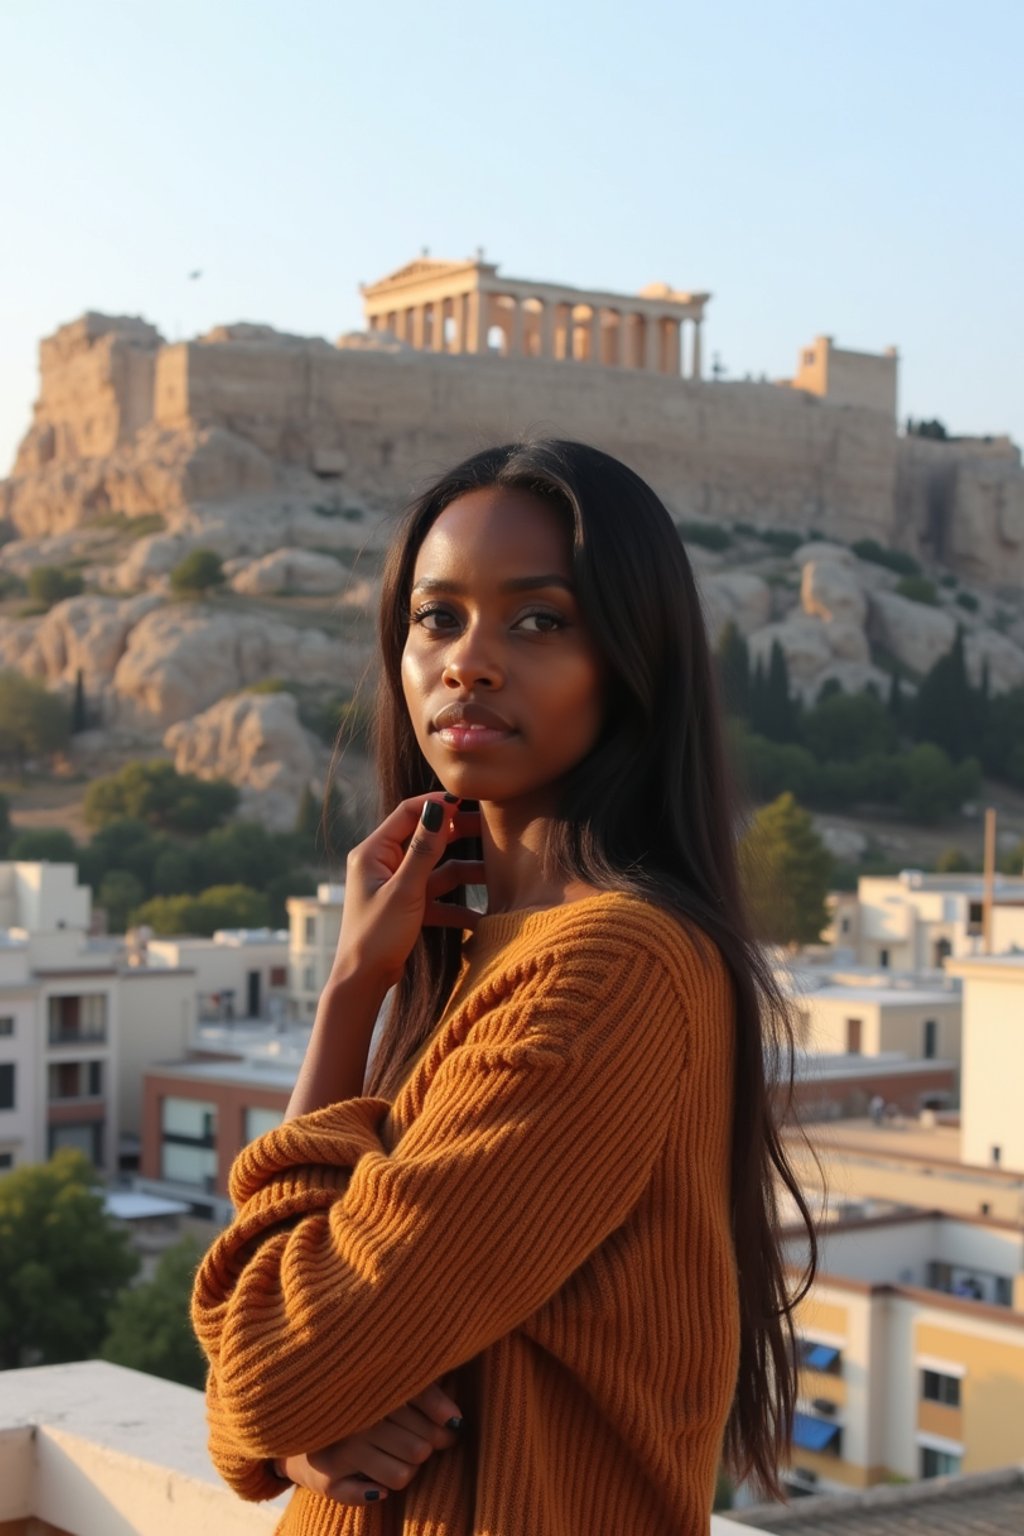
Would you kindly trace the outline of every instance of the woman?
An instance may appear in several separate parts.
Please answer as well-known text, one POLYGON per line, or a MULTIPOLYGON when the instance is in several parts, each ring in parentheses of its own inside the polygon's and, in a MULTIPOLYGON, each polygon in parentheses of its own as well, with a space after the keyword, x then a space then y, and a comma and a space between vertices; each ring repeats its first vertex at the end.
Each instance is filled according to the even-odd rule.
POLYGON ((762 1062, 786 1032, 770 977, 748 937, 736 877, 732 817, 709 652, 691 570, 670 518, 651 490, 623 464, 578 443, 545 441, 484 451, 449 473, 411 509, 386 569, 379 623, 384 665, 376 738, 385 820, 350 856, 340 945, 285 1124, 242 1151, 231 1176, 238 1216, 209 1252, 197 1276, 193 1320, 211 1366, 208 1391, 214 1461, 241 1495, 258 1500, 297 1485, 280 1530, 309 1536, 399 1531, 425 1536, 704 1536, 723 1444, 731 1468, 775 1490, 793 1409, 790 1310, 774 1228, 773 1173, 800 1199, 773 1125, 762 1062), (392 1005, 364 1087, 373 1022, 392 987, 392 1005), (486 885, 487 915, 464 906, 463 886, 486 885))

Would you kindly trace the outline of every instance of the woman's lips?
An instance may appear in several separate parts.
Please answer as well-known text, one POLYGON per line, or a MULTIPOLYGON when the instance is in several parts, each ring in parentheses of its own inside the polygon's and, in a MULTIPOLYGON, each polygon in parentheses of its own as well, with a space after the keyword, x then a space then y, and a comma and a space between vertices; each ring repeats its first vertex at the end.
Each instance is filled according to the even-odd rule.
POLYGON ((475 725, 462 723, 445 726, 437 730, 438 738, 449 748, 458 751, 470 751, 492 746, 508 739, 513 733, 509 727, 498 728, 484 725, 475 725))
POLYGON ((445 746, 456 751, 473 751, 493 746, 505 741, 515 734, 513 728, 497 712, 474 702, 462 701, 449 703, 439 711, 433 722, 433 729, 445 746))

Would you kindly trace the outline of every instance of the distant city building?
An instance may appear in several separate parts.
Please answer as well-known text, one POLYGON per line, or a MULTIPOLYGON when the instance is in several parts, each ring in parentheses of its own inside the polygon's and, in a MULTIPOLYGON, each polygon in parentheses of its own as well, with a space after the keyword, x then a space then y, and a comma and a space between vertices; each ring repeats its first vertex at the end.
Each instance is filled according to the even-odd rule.
MULTIPOLYGON (((795 1492, 851 1490, 897 1478, 913 1479, 999 1468, 1020 1460, 1023 1449, 1020 1405, 1024 1398, 1024 1257, 1018 1225, 981 1218, 953 1218, 929 1211, 839 1223, 823 1230, 819 1278, 798 1311, 799 1402, 788 1478, 795 1492)), ((790 1261, 799 1267, 804 1239, 793 1234, 790 1261)))
POLYGON ((287 1008, 289 938, 286 930, 261 929, 218 930, 211 938, 194 937, 144 938, 135 940, 149 967, 187 968, 196 975, 198 1020, 265 1019, 283 1018, 287 1008))
MULTIPOLYGON (((981 875, 934 875, 909 869, 894 877, 861 877, 855 904, 846 899, 838 907, 832 938, 837 946, 851 949, 860 965, 916 972, 941 968, 949 957, 959 958, 982 953, 985 886, 981 875)), ((992 948, 995 953, 1024 945, 1024 877, 995 876, 992 921, 992 948)))
POLYGON ((344 899, 344 885, 320 883, 315 896, 290 897, 286 904, 289 918, 288 991, 289 1016, 294 1020, 311 1022, 334 961, 338 943, 344 899))
POLYGON ((140 1130, 141 1070, 169 1049, 184 1051, 194 1028, 194 977, 186 970, 127 965, 121 943, 90 938, 91 892, 78 884, 74 865, 0 862, 0 1170, 26 1162, 44 1161, 60 1147, 76 1147, 107 1175, 116 1174, 123 1158, 130 1163, 140 1130))
POLYGON ((949 962, 946 970, 962 981, 964 992, 964 1045, 962 1101, 962 1155, 965 1163, 1009 1169, 1024 1175, 1024 955, 1023 951, 965 958, 949 962))

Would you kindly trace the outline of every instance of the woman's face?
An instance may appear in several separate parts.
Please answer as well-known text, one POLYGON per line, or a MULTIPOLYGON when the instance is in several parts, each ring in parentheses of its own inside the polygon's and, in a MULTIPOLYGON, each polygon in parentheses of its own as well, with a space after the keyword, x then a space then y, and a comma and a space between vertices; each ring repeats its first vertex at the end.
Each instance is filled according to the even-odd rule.
POLYGON ((420 749, 445 788, 463 797, 494 803, 521 801, 541 815, 554 808, 558 783, 594 746, 602 724, 602 666, 585 626, 572 585, 569 537, 563 520, 553 509, 526 492, 493 487, 461 496, 441 513, 422 542, 415 564, 402 672, 403 693, 420 749))

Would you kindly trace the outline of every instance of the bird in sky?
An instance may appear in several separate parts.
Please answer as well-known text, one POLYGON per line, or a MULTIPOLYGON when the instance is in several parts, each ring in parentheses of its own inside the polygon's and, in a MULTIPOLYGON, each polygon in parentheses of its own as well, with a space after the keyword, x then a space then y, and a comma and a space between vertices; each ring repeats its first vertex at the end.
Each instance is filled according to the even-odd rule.
POLYGON ((188 274, 189 280, 198 280, 203 274, 202 269, 195 269, 188 274))

